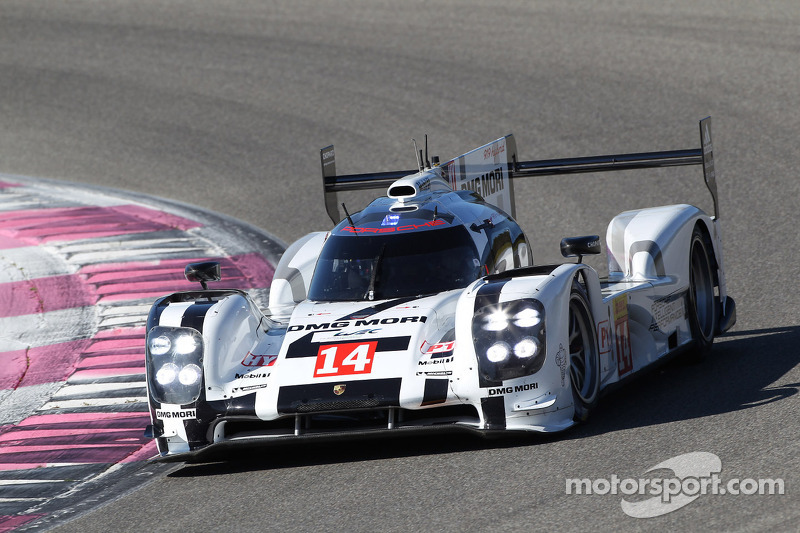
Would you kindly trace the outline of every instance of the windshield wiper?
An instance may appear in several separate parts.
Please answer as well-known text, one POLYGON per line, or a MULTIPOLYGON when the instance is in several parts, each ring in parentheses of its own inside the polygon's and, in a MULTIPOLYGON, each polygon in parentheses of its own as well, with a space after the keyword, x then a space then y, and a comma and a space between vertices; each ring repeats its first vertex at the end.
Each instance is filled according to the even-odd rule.
POLYGON ((375 288, 377 277, 377 273, 383 260, 384 254, 386 248, 386 244, 384 243, 379 254, 375 258, 373 262, 368 289, 365 295, 365 298, 371 301, 375 299, 375 288))

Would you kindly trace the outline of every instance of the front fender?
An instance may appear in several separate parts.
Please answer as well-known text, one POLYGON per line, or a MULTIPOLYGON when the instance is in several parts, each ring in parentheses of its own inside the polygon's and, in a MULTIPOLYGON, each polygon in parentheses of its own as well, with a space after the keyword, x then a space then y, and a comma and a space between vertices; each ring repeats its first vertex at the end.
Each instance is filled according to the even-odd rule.
POLYGON ((478 280, 464 291, 459 299, 456 318, 457 375, 463 376, 452 385, 457 395, 470 398, 482 414, 486 427, 497 427, 499 407, 488 409, 488 405, 502 405, 505 427, 528 429, 535 426, 542 431, 560 430, 571 425, 574 407, 568 372, 568 357, 569 345, 568 334, 569 294, 576 279, 585 284, 594 316, 604 317, 598 275, 589 265, 571 263, 556 266, 520 268, 478 280), (477 306, 483 306, 487 300, 480 300, 481 293, 485 297, 488 291, 493 293, 498 304, 509 304, 521 300, 537 300, 544 307, 546 338, 546 354, 542 366, 532 374, 504 380, 500 383, 488 382, 478 374, 479 356, 476 350, 472 329, 473 319, 477 306))

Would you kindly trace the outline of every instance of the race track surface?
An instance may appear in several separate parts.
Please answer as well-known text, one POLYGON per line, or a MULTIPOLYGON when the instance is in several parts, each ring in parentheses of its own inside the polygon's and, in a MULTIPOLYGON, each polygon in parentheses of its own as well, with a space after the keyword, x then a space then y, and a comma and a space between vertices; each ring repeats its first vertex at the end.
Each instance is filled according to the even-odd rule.
MULTIPOLYGON (((605 2, 297 1, 5 0, 0 10, 0 173, 111 187, 185 202, 241 219, 288 242, 330 225, 322 203, 318 148, 335 143, 340 174, 414 168, 412 141, 428 135, 431 152, 447 159, 508 133, 514 133, 522 160, 690 148, 698 146, 697 120, 712 115, 728 289, 738 304, 738 323, 732 332, 718 339, 709 358, 697 365, 671 364, 604 398, 591 422, 563 435, 484 442, 476 439, 392 440, 272 449, 159 474, 142 487, 108 495, 108 503, 73 519, 19 527, 56 527, 56 531, 303 530, 525 530, 534 529, 795 531, 800 523, 798 416, 800 312, 793 290, 797 276, 800 112, 795 104, 800 68, 800 5, 793 1, 661 2, 614 0, 605 2), (647 471, 673 458, 702 451, 720 458, 722 480, 781 478, 785 494, 705 494, 678 510, 653 518, 633 518, 623 511, 624 494, 567 495, 566 479, 638 479, 670 474, 665 468, 647 471)), ((692 168, 541 179, 516 184, 518 218, 533 242, 536 263, 558 262, 561 237, 604 232, 610 218, 627 209, 682 202, 712 209, 698 169, 692 168)), ((368 197, 356 195, 344 199, 352 212, 368 197)), ((603 259, 591 264, 604 272, 603 259)))

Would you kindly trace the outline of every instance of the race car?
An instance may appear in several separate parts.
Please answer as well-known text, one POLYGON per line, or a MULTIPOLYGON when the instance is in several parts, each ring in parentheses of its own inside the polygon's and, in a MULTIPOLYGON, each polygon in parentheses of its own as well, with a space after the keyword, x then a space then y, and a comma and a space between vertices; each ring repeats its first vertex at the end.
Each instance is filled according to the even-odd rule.
POLYGON ((199 461, 212 451, 244 443, 257 446, 300 439, 463 430, 486 435, 501 432, 559 432, 587 419, 602 392, 661 360, 685 352, 697 358, 709 350, 716 335, 729 329, 736 321, 735 304, 726 289, 710 119, 700 120, 701 146, 697 149, 539 161, 518 162, 514 138, 511 134, 444 163, 418 150, 416 170, 336 176, 333 145, 321 150, 325 205, 335 227, 309 234, 288 247, 279 262, 270 288, 268 309, 261 309, 244 291, 208 289, 208 283, 221 280, 218 262, 188 264, 185 277, 202 285, 202 290, 175 293, 157 300, 148 315, 146 330, 146 375, 151 421, 145 434, 156 439, 160 460, 199 461), (567 237, 561 243, 564 264, 535 264, 527 236, 515 221, 514 180, 534 176, 700 164, 715 207, 713 217, 690 205, 670 205, 624 212, 611 220, 605 237, 609 274, 602 278, 582 257, 601 253, 602 243, 598 235, 567 237), (387 192, 359 212, 339 212, 338 191, 384 188, 387 192))

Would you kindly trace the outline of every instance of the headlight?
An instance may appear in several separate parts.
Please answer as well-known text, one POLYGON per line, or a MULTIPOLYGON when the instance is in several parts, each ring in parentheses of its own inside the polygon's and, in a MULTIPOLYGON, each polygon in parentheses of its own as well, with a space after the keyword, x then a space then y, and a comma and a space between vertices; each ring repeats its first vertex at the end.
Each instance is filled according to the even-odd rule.
POLYGON ((177 337, 175 341, 175 352, 178 354, 187 354, 191 353, 197 349, 197 343, 193 335, 184 334, 177 337))
POLYGON ((202 371, 199 366, 194 364, 190 364, 182 369, 179 373, 178 376, 180 383, 186 386, 194 385, 199 383, 202 378, 202 371))
POLYGON ((167 386, 173 383, 180 373, 178 366, 173 363, 166 363, 160 367, 156 373, 155 378, 157 383, 163 386, 167 386))
POLYGON ((148 344, 151 354, 156 355, 162 355, 168 352, 171 348, 171 342, 169 338, 165 335, 161 335, 149 339, 148 344))
POLYGON ((523 306, 521 310, 517 311, 513 318, 514 325, 521 328, 529 328, 534 327, 541 322, 541 315, 538 310, 532 307, 523 306))
POLYGON ((472 332, 476 351, 478 358, 481 386, 496 386, 505 380, 534 374, 540 370, 544 363, 546 354, 545 329, 545 307, 536 299, 524 299, 510 302, 492 304, 477 308, 473 317, 472 332))
POLYGON ((539 343, 537 339, 533 338, 522 338, 514 347, 514 353, 518 358, 524 359, 535 356, 538 352, 539 348, 539 343))
POLYGON ((198 400, 202 391, 203 383, 202 361, 203 357, 203 340, 199 331, 190 328, 155 326, 147 333, 147 374, 152 396, 157 402, 183 405, 190 404, 198 400))
POLYGON ((497 363, 504 361, 508 358, 510 351, 508 344, 501 342, 497 342, 488 348, 486 352, 487 359, 492 362, 497 363))
POLYGON ((501 309, 497 309, 485 315, 481 326, 484 331, 502 331, 508 327, 508 318, 505 312, 501 309))

